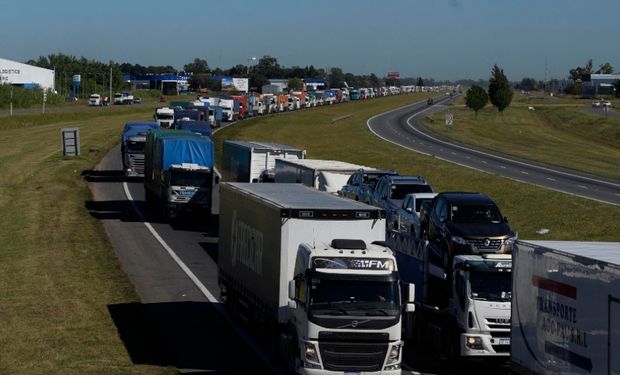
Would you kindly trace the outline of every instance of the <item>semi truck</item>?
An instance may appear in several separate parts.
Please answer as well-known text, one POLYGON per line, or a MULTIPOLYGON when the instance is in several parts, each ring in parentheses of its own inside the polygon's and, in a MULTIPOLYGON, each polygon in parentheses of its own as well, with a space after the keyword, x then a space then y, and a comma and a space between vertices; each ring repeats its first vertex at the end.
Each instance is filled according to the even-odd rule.
MULTIPOLYGON (((297 184, 222 183, 221 190, 219 234, 218 278, 224 303, 232 315, 246 321, 276 354, 280 355, 291 371, 302 374, 399 374, 403 344, 401 340, 401 307, 399 279, 396 262, 390 248, 372 243, 385 239, 385 219, 380 209, 357 202, 343 199, 297 184)), ((413 308, 411 303, 404 308, 413 308)))
POLYGON ((174 126, 174 113, 175 115, 174 109, 167 107, 156 108, 154 116, 155 121, 159 124, 160 128, 165 129, 172 129, 174 126))
POLYGON ((234 100, 230 98, 226 99, 220 98, 219 101, 219 105, 222 109, 223 116, 223 120, 229 122, 233 121, 237 121, 239 117, 239 110, 240 106, 239 102, 234 100))
POLYGON ((134 98, 132 94, 127 92, 124 92, 120 93, 115 93, 114 98, 114 104, 119 105, 133 104, 133 102, 134 98))
POLYGON ((212 200, 212 190, 215 182, 213 170, 214 164, 214 146, 212 140, 184 130, 154 130, 147 134, 145 153, 145 175, 144 179, 145 193, 147 204, 155 208, 163 219, 174 219, 183 214, 196 213, 204 213, 208 218, 211 214, 212 200))
POLYGON ((276 159, 275 168, 275 183, 301 183, 319 190, 326 191, 335 194, 346 184, 351 174, 360 169, 371 170, 375 169, 346 162, 331 160, 306 159, 300 160, 276 159))
POLYGON ((468 359, 466 358, 508 360, 510 353, 511 285, 512 258, 509 254, 455 255, 449 270, 431 261, 434 244, 429 244, 406 232, 388 231, 387 244, 394 250, 402 281, 414 285, 414 297, 403 296, 414 300, 415 310, 403 313, 403 339, 413 343, 415 350, 445 356, 451 359, 468 359))
POLYGON ((227 140, 223 142, 222 165, 222 177, 224 181, 247 182, 253 183, 260 182, 273 182, 276 159, 294 159, 292 160, 304 159, 306 154, 305 150, 301 150, 290 146, 269 142, 231 140, 227 140))
POLYGON ((123 164, 123 172, 126 177, 144 177, 144 154, 147 132, 159 128, 158 124, 154 122, 129 122, 125 124, 123 133, 121 136, 121 153, 123 164))
POLYGON ((211 137, 212 133, 211 125, 209 121, 202 121, 184 120, 180 120, 175 123, 175 128, 181 130, 185 130, 193 132, 206 137, 211 137))
POLYGON ((520 241, 516 243, 513 251, 514 263, 512 318, 511 331, 512 335, 511 369, 518 374, 620 374, 620 242, 544 241, 520 241))

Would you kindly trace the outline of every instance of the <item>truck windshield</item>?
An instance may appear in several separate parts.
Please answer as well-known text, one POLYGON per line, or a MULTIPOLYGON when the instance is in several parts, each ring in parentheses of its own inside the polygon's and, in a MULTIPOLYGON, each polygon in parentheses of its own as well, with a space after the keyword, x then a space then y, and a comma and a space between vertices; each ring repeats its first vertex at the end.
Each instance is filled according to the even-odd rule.
POLYGON ((158 114, 157 117, 158 120, 173 120, 174 118, 174 116, 173 115, 165 114, 158 114))
POLYGON ((511 300, 511 272, 490 272, 472 271, 470 274, 471 298, 475 300, 501 301, 506 302, 511 300))
POLYGON ((399 314, 399 296, 398 285, 396 281, 347 280, 339 279, 324 279, 313 277, 310 286, 310 307, 315 314, 338 315, 381 315, 385 316, 399 314))
POLYGON ((451 222, 456 223, 480 223, 484 224, 499 223, 503 221, 500 211, 495 205, 459 205, 453 204, 451 208, 452 215, 451 222))
POLYGON ((170 185, 175 186, 183 186, 206 187, 210 187, 210 173, 191 171, 182 171, 176 170, 171 174, 170 181, 170 185))
POLYGON ((144 153, 145 147, 145 142, 141 141, 128 141, 126 145, 126 148, 129 153, 144 153))

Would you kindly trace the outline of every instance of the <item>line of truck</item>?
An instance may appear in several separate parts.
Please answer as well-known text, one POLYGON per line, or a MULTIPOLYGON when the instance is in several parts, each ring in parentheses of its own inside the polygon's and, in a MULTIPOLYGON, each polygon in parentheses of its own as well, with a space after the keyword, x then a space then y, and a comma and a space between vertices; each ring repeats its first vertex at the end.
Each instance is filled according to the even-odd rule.
MULTIPOLYGON (((413 232, 386 218, 395 216, 383 208, 335 196, 354 175, 377 172, 378 179, 366 181, 370 189, 388 184, 398 173, 338 161, 306 159, 305 150, 271 142, 228 140, 223 145, 220 193, 218 276, 222 298, 229 312, 255 329, 273 355, 282 358, 291 371, 303 374, 325 374, 400 373, 404 344, 413 345, 414 350, 455 360, 469 358, 510 359, 515 372, 523 374, 585 373, 617 373, 620 365, 615 356, 620 340, 620 296, 616 292, 620 277, 620 245, 604 244, 588 253, 586 244, 570 250, 566 244, 538 244, 518 240, 493 202, 483 195, 462 192, 438 193, 421 205, 420 230, 413 232), (501 228, 502 233, 486 232, 481 228, 501 228)), ((210 123, 184 117, 172 122, 174 130, 161 129, 159 122, 127 124, 122 144, 124 156, 144 139, 144 179, 147 201, 166 217, 174 218, 188 210, 209 217, 214 183, 213 142, 209 137, 210 123)))
MULTIPOLYGON (((470 358, 510 360, 511 371, 518 374, 620 374, 619 348, 620 341, 620 243, 603 243, 564 241, 535 241, 519 240, 491 199, 479 193, 449 192, 437 194, 422 205, 422 230, 419 235, 397 226, 385 225, 385 242, 374 242, 391 250, 398 269, 401 288, 401 342, 413 344, 415 350, 428 354, 441 355, 452 360, 470 358)), ((350 173, 332 168, 336 161, 300 160, 276 160, 275 181, 280 183, 278 164, 283 164, 287 182, 296 182, 326 193, 330 189, 316 182, 323 174, 350 173), (314 178, 302 178, 306 173, 314 178)), ((322 350, 336 352, 329 344, 307 331, 303 331, 316 340, 310 348, 303 342, 299 343, 298 371, 311 374, 306 368, 316 366, 317 373, 331 373, 327 362, 334 357, 322 354, 322 350)), ((345 371, 363 373, 363 367, 350 364, 345 371)), ((288 300, 292 307, 299 302, 298 296, 291 292, 288 300)), ((360 166, 360 170, 372 174, 374 169, 360 166)), ((356 233, 348 238, 359 236, 356 232, 342 229, 342 233, 356 233)), ((344 337, 345 333, 338 331, 333 336, 344 337)), ((394 173, 385 173, 385 178, 392 178, 394 173)), ((301 321, 311 320, 311 316, 304 316, 301 321)), ((332 232, 339 225, 333 222, 332 232)))

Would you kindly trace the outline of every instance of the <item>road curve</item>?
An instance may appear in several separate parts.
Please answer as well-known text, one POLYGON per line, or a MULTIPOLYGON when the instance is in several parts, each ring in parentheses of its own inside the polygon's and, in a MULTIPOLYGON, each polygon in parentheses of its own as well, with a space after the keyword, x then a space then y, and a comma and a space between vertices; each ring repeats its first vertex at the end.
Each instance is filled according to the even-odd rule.
POLYGON ((420 120, 432 113, 444 110, 446 103, 450 102, 453 98, 446 96, 434 98, 435 105, 429 106, 424 102, 417 102, 370 118, 367 122, 368 128, 377 136, 389 142, 410 150, 431 156, 463 166, 549 189, 613 205, 620 205, 620 182, 560 167, 545 164, 490 151, 477 149, 472 146, 458 143, 438 136, 423 128, 420 120))

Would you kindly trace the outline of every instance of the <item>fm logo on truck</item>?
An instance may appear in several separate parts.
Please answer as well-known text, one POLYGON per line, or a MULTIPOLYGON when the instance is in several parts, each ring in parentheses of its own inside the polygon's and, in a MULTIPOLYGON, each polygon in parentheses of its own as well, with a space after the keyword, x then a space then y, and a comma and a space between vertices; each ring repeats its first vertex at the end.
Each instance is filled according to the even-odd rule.
POLYGON ((244 222, 237 219, 237 213, 235 209, 232 216, 231 257, 231 263, 234 268, 237 261, 249 268, 257 274, 262 276, 263 233, 257 229, 252 227, 244 222))
POLYGON ((391 259, 364 259, 340 257, 319 257, 313 259, 313 264, 314 268, 321 269, 357 269, 380 270, 387 270, 394 271, 394 265, 391 259))

